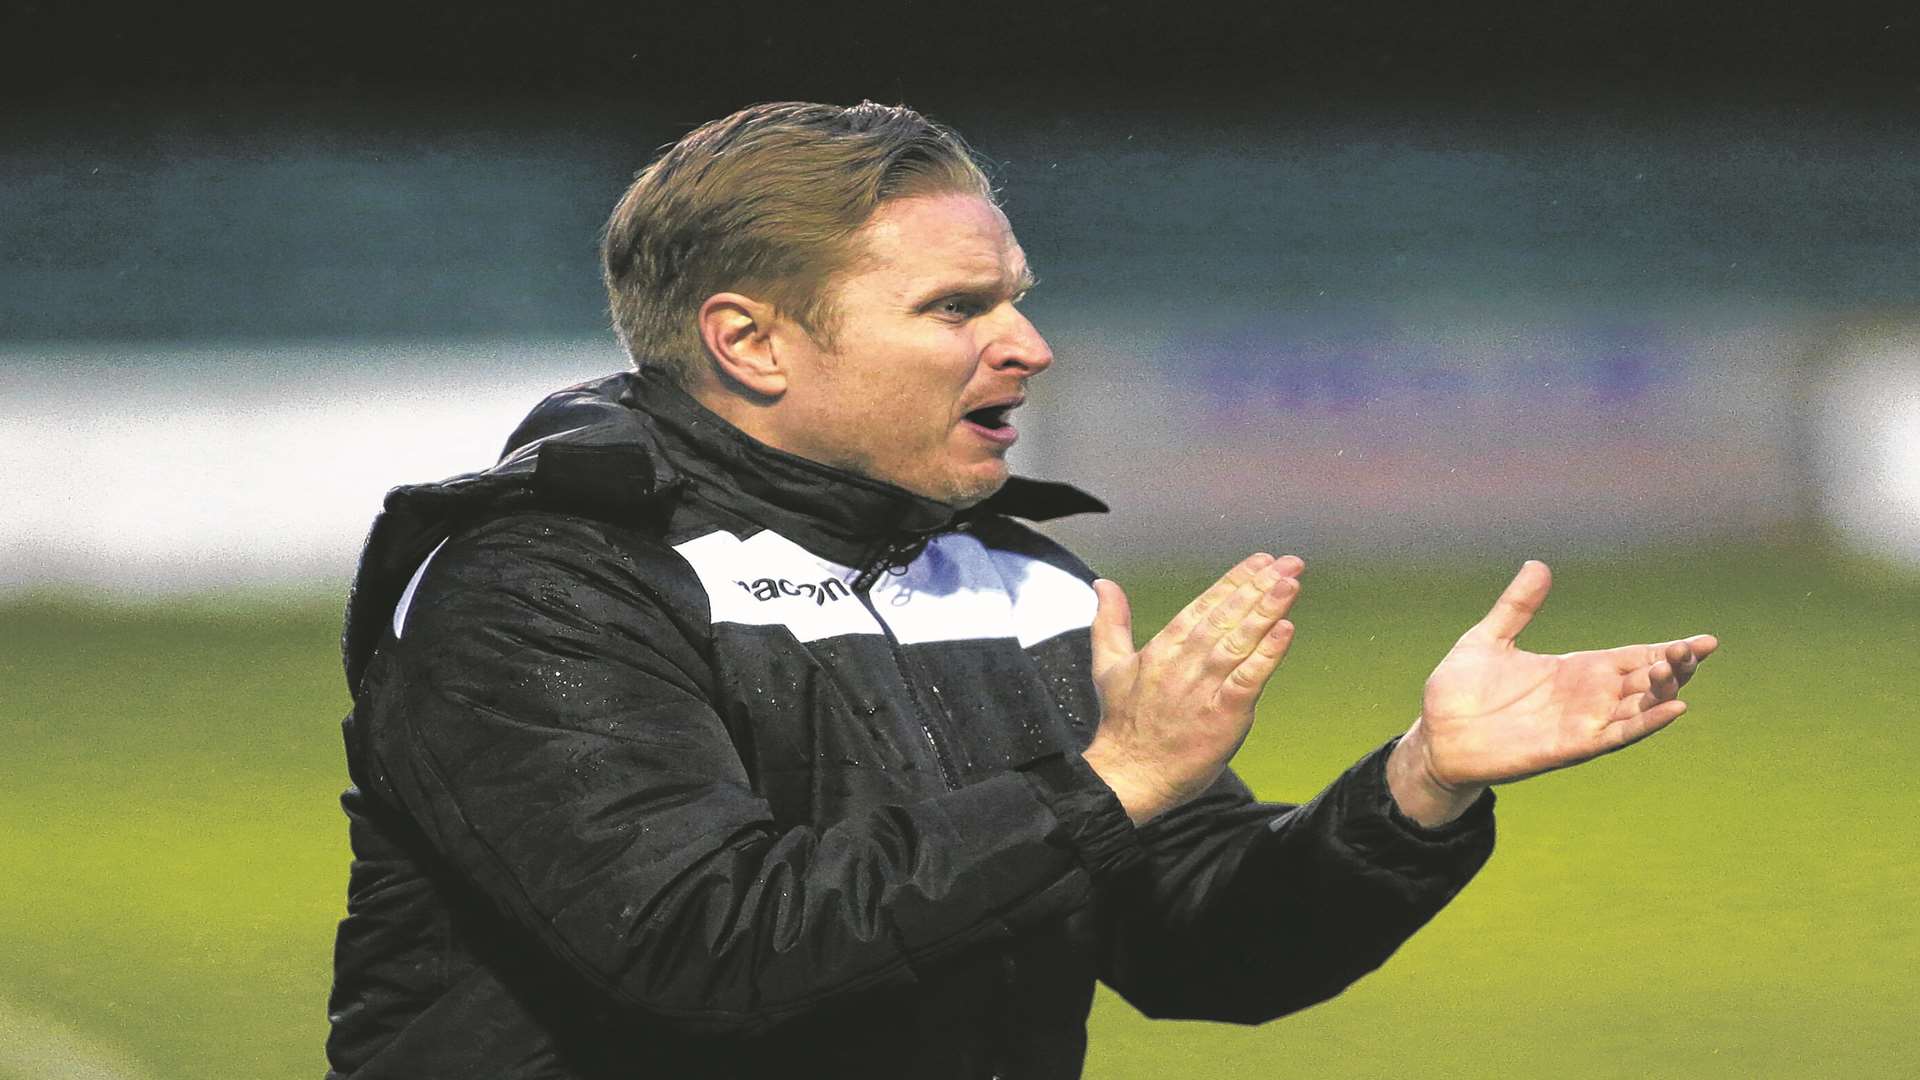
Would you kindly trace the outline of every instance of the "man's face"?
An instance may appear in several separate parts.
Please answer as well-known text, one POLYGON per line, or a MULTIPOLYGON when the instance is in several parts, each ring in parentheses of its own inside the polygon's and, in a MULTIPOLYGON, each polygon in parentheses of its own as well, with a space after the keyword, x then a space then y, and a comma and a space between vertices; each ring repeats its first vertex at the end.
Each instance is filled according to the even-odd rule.
POLYGON ((1000 210, 974 195, 948 194, 897 199, 884 203, 860 231, 866 257, 843 276, 832 297, 839 319, 831 352, 794 329, 779 336, 791 377, 778 409, 781 446, 793 453, 873 477, 958 508, 974 504, 996 491, 1009 476, 1004 457, 1017 436, 1005 411, 1025 399, 1025 380, 1052 364, 1051 350, 1015 304, 1031 283, 1025 258, 1000 210))

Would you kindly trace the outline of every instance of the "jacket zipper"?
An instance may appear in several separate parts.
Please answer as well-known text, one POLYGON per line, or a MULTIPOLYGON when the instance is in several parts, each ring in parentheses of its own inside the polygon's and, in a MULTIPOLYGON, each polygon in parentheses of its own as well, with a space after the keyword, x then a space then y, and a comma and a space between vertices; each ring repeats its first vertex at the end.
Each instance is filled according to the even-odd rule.
POLYGON ((880 578, 899 556, 921 544, 918 538, 886 544, 862 569, 853 581, 853 590, 865 608, 882 630, 912 701, 924 736, 932 752, 947 790, 958 790, 960 786, 950 752, 937 730, 932 711, 922 696, 912 667, 901 644, 872 601, 871 591, 880 578))

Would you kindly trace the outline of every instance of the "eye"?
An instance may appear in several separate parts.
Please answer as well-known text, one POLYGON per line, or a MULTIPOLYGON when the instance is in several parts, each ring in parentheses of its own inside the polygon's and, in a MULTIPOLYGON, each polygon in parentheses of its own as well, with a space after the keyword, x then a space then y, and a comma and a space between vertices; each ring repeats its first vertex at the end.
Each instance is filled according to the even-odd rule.
POLYGON ((934 306, 935 312, 943 316, 960 320, 968 319, 983 313, 988 307, 977 298, 966 296, 953 296, 938 301, 934 306))

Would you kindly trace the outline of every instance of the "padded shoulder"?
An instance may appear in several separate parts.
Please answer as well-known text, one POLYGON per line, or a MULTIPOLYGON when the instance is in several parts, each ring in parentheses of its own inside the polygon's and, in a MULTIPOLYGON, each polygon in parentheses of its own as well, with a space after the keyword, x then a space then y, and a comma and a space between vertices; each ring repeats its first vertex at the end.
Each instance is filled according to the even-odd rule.
POLYGON ((641 647, 667 655, 697 681, 704 681, 712 653, 707 595, 687 562, 654 533, 592 518, 547 511, 528 511, 489 520, 456 532, 434 556, 416 582, 404 636, 409 648, 444 648, 453 639, 477 636, 517 640, 525 647, 538 649, 556 641, 579 642, 584 634, 608 642, 608 648, 641 647))
POLYGON ((1098 575, 1091 567, 1061 544, 1030 526, 1004 515, 983 515, 971 523, 969 530, 989 548, 1021 554, 1056 567, 1090 584, 1098 575))

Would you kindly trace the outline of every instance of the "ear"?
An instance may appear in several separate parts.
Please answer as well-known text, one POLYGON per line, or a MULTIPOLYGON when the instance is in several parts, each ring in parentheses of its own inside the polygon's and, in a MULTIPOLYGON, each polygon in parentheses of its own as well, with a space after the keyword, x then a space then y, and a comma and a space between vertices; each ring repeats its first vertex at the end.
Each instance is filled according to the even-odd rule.
POLYGON ((704 346, 715 369, 723 378, 762 398, 776 399, 786 392, 789 373, 772 344, 775 315, 771 305, 739 293, 723 292, 709 297, 698 311, 698 325, 704 346))

